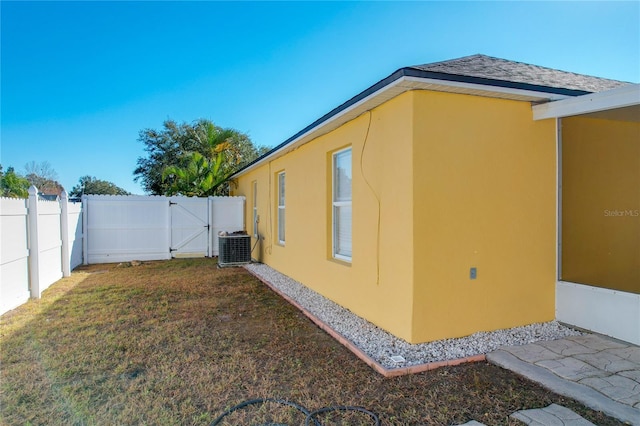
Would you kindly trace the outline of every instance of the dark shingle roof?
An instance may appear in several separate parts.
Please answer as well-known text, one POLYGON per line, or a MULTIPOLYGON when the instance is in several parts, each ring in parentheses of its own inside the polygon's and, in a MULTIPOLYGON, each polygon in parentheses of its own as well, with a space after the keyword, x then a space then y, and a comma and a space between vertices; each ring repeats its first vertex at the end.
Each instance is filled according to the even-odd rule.
POLYGON ((477 54, 452 60, 408 67, 417 70, 455 76, 461 76, 491 80, 518 83, 552 88, 578 90, 588 92, 598 92, 618 87, 629 83, 558 70, 554 69, 477 54))

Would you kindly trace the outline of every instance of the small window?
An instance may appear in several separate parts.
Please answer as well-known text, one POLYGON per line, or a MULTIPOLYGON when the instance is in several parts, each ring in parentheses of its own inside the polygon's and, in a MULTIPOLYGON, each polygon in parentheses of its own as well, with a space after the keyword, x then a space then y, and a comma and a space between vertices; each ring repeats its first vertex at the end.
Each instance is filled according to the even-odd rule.
POLYGON ((351 261, 352 255, 352 157, 351 148, 335 152, 332 157, 332 170, 333 176, 332 183, 333 187, 332 208, 333 246, 333 257, 340 260, 351 261))
POLYGON ((284 246, 285 240, 285 172, 278 173, 278 210, 277 214, 278 230, 278 242, 284 246))
POLYGON ((253 236, 258 239, 258 225, 259 217, 258 219, 257 198, 257 190, 258 188, 257 181, 254 181, 252 186, 253 186, 252 190, 253 190, 252 198, 253 202, 253 236))

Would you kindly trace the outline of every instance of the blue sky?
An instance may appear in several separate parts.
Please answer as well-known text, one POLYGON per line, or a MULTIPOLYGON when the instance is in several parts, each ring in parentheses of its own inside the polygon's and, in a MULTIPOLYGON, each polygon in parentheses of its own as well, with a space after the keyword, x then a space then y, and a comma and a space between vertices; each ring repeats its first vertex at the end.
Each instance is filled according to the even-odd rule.
POLYGON ((190 122, 202 117, 247 133, 257 145, 275 146, 325 113, 401 67, 444 60, 478 53, 560 69, 637 83, 640 79, 640 2, 151 2, 1 2, 0 6, 1 26, 1 119, 0 164, 23 171, 26 163, 48 161, 59 175, 59 181, 69 191, 84 174, 107 180, 134 193, 143 193, 133 176, 137 158, 145 154, 137 133, 144 128, 160 129, 165 118, 190 122))

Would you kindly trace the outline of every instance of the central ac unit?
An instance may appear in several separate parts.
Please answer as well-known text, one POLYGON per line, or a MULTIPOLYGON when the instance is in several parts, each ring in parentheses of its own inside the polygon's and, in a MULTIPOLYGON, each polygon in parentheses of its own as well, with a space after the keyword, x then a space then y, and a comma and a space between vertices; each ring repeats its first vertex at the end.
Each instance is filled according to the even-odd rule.
POLYGON ((231 234, 229 235, 219 235, 219 247, 218 264, 220 267, 235 266, 251 263, 251 236, 244 234, 237 235, 231 234))

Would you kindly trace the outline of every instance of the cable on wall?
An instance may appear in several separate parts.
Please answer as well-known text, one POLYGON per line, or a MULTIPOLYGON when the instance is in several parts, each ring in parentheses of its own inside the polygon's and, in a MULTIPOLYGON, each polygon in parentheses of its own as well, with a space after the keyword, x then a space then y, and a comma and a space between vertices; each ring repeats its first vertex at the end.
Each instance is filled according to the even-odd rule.
POLYGON ((380 281, 380 240, 381 218, 381 205, 380 198, 364 174, 363 159, 365 150, 368 140, 372 119, 372 111, 369 109, 368 114, 369 118, 367 127, 361 151, 360 162, 360 169, 361 175, 377 202, 377 219, 376 242, 376 285, 379 285, 380 281))
POLYGON ((266 227, 266 231, 268 235, 268 244, 265 245, 265 252, 271 255, 272 253, 273 226, 272 213, 273 206, 272 191, 272 161, 269 161, 269 168, 268 172, 269 176, 268 181, 268 226, 266 227))

